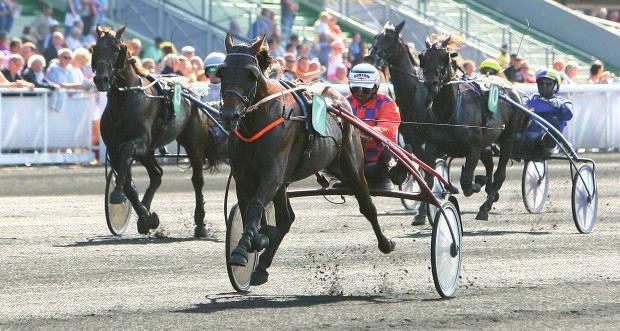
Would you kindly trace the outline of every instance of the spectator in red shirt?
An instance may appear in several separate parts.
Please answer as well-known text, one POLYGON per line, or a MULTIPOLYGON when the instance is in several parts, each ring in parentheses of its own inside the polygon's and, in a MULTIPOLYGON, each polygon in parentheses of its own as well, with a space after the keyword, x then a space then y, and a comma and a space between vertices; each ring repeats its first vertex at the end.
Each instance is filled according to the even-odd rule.
MULTIPOLYGON (((348 77, 351 94, 347 99, 351 106, 354 113, 358 118, 362 119, 375 130, 397 143, 397 133, 400 122, 400 114, 396 104, 388 95, 378 92, 379 84, 379 73, 371 64, 361 63, 352 68, 348 77)), ((393 188, 389 178, 395 179, 391 170, 396 164, 390 151, 373 138, 362 135, 362 143, 364 151, 366 164, 365 171, 366 178, 371 188, 389 190, 393 188)))

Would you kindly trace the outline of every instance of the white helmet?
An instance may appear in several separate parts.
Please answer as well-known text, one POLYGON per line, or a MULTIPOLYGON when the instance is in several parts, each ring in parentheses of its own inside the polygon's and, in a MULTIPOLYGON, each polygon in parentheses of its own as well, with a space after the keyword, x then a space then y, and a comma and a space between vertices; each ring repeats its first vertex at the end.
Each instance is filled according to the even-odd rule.
POLYGON ((367 63, 362 63, 353 67, 350 71, 348 77, 350 88, 355 87, 372 88, 380 84, 380 78, 377 69, 373 66, 367 63))
POLYGON ((223 53, 217 52, 213 52, 209 54, 208 54, 204 61, 204 67, 206 72, 211 67, 216 67, 223 63, 225 59, 225 55, 223 53))

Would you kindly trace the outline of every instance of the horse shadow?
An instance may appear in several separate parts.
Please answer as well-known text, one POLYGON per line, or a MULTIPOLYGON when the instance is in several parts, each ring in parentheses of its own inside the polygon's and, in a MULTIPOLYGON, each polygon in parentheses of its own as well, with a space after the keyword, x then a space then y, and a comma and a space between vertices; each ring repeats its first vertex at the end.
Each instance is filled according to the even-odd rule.
POLYGON ((181 313, 192 313, 209 314, 232 309, 259 309, 263 308, 274 309, 279 309, 307 307, 344 302, 357 302, 379 304, 399 302, 413 301, 419 299, 407 298, 396 299, 375 295, 364 296, 360 295, 302 295, 280 296, 264 296, 246 295, 233 292, 228 293, 221 293, 214 296, 207 296, 208 303, 200 303, 186 309, 175 311, 181 313))
POLYGON ((89 238, 85 241, 77 241, 71 244, 54 246, 58 247, 68 248, 73 247, 89 247, 115 245, 143 245, 166 244, 194 241, 206 241, 218 243, 222 243, 225 241, 214 236, 212 236, 205 238, 200 238, 188 237, 184 238, 170 237, 156 238, 158 237, 140 237, 126 238, 111 236, 97 236, 99 237, 89 238))
MULTIPOLYGON (((479 230, 475 231, 463 231, 463 236, 466 237, 489 236, 496 236, 518 234, 532 235, 536 236, 541 235, 547 235, 552 234, 552 232, 546 231, 528 231, 506 230, 479 230)), ((417 232, 407 233, 394 238, 426 238, 432 236, 432 230, 422 230, 417 232)))

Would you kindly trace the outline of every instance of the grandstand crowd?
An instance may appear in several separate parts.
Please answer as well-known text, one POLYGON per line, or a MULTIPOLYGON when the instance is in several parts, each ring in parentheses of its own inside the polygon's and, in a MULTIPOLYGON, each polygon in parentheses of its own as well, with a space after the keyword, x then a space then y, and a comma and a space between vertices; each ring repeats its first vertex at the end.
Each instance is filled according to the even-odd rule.
MULTIPOLYGON (((18 4, 10 0, 0 0, 0 88, 28 88, 41 87, 53 89, 66 88, 93 90, 90 48, 96 43, 96 26, 103 22, 107 9, 107 0, 67 0, 64 23, 59 22, 52 17, 53 8, 44 2, 36 19, 24 29, 20 38, 11 32, 13 18, 10 14, 19 9, 18 4)), ((315 31, 314 41, 305 40, 292 32, 292 26, 298 6, 294 0, 282 0, 281 22, 276 22, 274 11, 263 9, 248 31, 249 39, 264 34, 271 54, 277 61, 272 72, 272 77, 307 82, 320 78, 333 83, 347 83, 347 74, 349 69, 363 60, 368 48, 358 32, 347 38, 339 26, 337 18, 326 12, 321 12, 314 25, 315 31)), ((179 51, 172 42, 156 38, 153 43, 143 48, 141 39, 131 39, 127 41, 129 53, 145 69, 154 74, 175 74, 186 77, 191 82, 207 82, 214 77, 214 68, 209 68, 191 45, 183 46, 179 51)), ((519 54, 508 54, 505 44, 496 60, 506 78, 513 82, 534 83, 535 68, 530 68, 528 61, 519 54)), ((618 82, 612 74, 606 71, 602 63, 597 61, 591 65, 589 79, 585 81, 576 81, 579 67, 576 63, 557 58, 553 66, 562 75, 563 83, 607 83, 618 82)), ((480 67, 472 60, 463 60, 464 78, 475 78, 480 67)), ((240 31, 231 31, 238 35, 240 31)))

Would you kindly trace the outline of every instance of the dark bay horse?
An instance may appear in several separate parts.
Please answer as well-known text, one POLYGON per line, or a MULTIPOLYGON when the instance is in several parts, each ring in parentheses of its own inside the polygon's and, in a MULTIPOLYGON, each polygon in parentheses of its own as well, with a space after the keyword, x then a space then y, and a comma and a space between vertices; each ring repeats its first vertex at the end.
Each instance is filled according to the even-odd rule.
MULTIPOLYGON (((428 117, 430 110, 428 103, 428 93, 422 78, 422 72, 417 61, 417 54, 412 54, 400 35, 405 23, 404 21, 395 26, 387 22, 382 31, 374 37, 369 56, 366 57, 366 61, 383 71, 389 68, 389 76, 394 88, 396 102, 399 108, 402 123, 398 129, 406 143, 412 146, 414 154, 431 167, 435 167, 435 156, 430 149, 425 149, 425 144, 429 142, 431 126, 425 125, 419 125, 405 122, 424 123, 428 121, 428 117)), ((426 216, 426 203, 421 203, 416 216, 412 224, 424 224, 426 216)), ((429 174, 425 174, 425 180, 431 188, 433 184, 433 177, 429 174)))
POLYGON ((166 120, 169 105, 161 94, 140 71, 128 56, 127 46, 121 39, 126 25, 115 31, 109 29, 105 30, 98 26, 97 31, 98 39, 92 53, 92 68, 95 73, 94 81, 99 91, 107 91, 107 104, 101 119, 101 135, 107 147, 110 162, 117 175, 114 189, 110 198, 110 203, 115 204, 122 203, 128 198, 139 217, 137 225, 139 234, 148 234, 150 230, 158 227, 159 221, 157 214, 149 210, 155 192, 160 185, 163 172, 153 155, 155 150, 175 140, 186 149, 193 170, 192 183, 195 191, 196 203, 194 215, 195 225, 194 237, 205 237, 207 233, 204 222, 204 200, 202 190, 204 185, 203 168, 206 159, 213 165, 216 145, 210 144, 208 137, 208 118, 183 98, 179 109, 171 120, 166 120), (141 162, 147 170, 150 182, 141 202, 135 187, 132 182, 131 168, 134 160, 141 162))
MULTIPOLYGON (((427 38, 426 45, 427 49, 419 56, 424 75, 424 80, 432 100, 432 122, 440 124, 447 124, 447 126, 431 128, 431 137, 436 155, 446 154, 451 157, 466 157, 460 180, 463 193, 467 196, 479 191, 482 185, 486 184, 487 199, 480 207, 476 219, 486 220, 493 203, 499 199, 499 191, 505 179, 507 163, 511 155, 517 129, 522 122, 522 114, 505 101, 500 99, 496 113, 491 113, 487 108, 488 94, 481 93, 471 82, 454 80, 456 75, 456 65, 453 58, 458 55, 449 50, 450 38, 431 44, 427 38), (474 172, 479 160, 485 165, 486 175, 486 183, 474 183, 474 172), (499 145, 500 153, 497 168, 493 177, 493 157, 489 147, 495 143, 499 145)), ((507 82, 500 88, 513 100, 520 102, 520 97, 507 82)))
MULTIPOLYGON (((359 133, 352 125, 339 122, 334 116, 328 116, 327 125, 330 137, 315 136, 310 147, 311 158, 305 158, 309 136, 303 121, 292 120, 305 115, 291 93, 281 93, 287 89, 278 81, 266 78, 265 73, 272 60, 263 44, 264 36, 259 37, 252 45, 233 45, 232 37, 227 35, 225 41, 227 54, 226 59, 216 73, 222 79, 223 103, 221 112, 225 129, 238 133, 229 137, 229 150, 231 170, 236 184, 236 191, 244 226, 244 232, 236 248, 232 251, 229 264, 243 266, 247 264, 249 252, 264 250, 260 258, 258 266, 252 277, 251 284, 260 285, 268 280, 267 270, 283 238, 290 228, 295 216, 287 196, 287 187, 290 183, 305 178, 325 169, 351 188, 358 202, 360 211, 370 222, 378 241, 378 247, 384 254, 393 251, 395 244, 384 236, 378 223, 376 209, 372 201, 364 174, 364 157, 359 133), (261 224, 265 206, 272 200, 275 208, 276 227, 261 224), (253 142, 246 142, 237 136, 248 137, 253 136, 271 124, 281 122, 253 142), (256 104, 279 93, 278 96, 257 106, 256 104)), ((347 111, 352 111, 345 99, 333 89, 327 87, 321 94, 347 111)))

